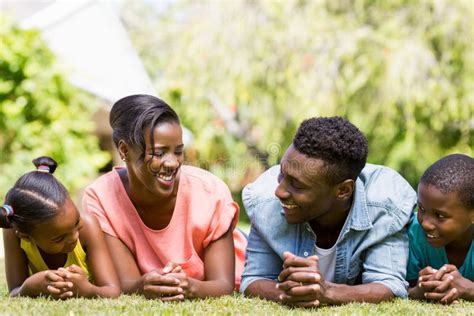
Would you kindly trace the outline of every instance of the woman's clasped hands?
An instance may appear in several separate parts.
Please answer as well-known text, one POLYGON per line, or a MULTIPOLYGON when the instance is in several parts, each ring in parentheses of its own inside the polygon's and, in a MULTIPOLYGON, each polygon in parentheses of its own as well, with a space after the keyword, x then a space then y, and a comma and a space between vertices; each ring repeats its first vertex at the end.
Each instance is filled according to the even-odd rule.
POLYGON ((185 273, 180 265, 170 262, 162 270, 153 270, 142 276, 143 288, 143 293, 146 298, 153 299, 159 299, 163 301, 182 301, 185 299, 189 299, 193 297, 192 292, 192 281, 185 273))

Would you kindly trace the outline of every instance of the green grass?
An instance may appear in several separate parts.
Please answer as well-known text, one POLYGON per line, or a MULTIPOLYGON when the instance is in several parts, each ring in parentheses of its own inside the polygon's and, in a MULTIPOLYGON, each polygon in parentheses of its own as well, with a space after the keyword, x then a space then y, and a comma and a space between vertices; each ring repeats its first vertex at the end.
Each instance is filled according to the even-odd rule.
POLYGON ((149 300, 139 296, 124 295, 117 299, 96 299, 92 300, 80 299, 71 299, 64 301, 56 301, 44 298, 33 299, 29 298, 9 298, 4 273, 3 260, 0 260, 0 315, 131 315, 174 315, 178 314, 189 315, 240 315, 244 314, 253 315, 307 315, 317 313, 323 315, 445 315, 474 315, 474 303, 464 302, 454 306, 445 306, 400 299, 388 303, 376 304, 352 304, 334 307, 323 307, 316 310, 292 309, 267 301, 256 299, 249 299, 237 294, 216 299, 197 300, 178 303, 163 303, 159 301, 149 300))

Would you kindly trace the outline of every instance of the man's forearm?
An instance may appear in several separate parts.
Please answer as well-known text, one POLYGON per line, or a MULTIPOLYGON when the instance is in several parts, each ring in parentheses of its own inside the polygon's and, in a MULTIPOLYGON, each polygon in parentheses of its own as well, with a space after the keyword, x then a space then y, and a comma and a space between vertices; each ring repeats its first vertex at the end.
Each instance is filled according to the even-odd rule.
POLYGON ((266 279, 261 279, 253 282, 247 287, 244 294, 247 296, 264 298, 265 299, 273 301, 280 301, 279 297, 283 292, 275 287, 277 282, 272 280, 266 279))
POLYGON ((334 305, 344 304, 352 302, 357 302, 378 303, 382 301, 388 300, 394 297, 393 293, 389 288, 382 284, 378 283, 372 283, 357 285, 350 285, 330 283, 326 291, 326 296, 328 300, 327 304, 334 305))

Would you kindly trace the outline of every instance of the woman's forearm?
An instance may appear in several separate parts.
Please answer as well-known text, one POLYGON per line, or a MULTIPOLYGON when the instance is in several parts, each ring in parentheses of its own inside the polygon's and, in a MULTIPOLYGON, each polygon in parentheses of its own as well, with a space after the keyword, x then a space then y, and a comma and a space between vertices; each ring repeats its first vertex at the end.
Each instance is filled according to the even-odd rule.
POLYGON ((234 289, 234 282, 230 282, 225 280, 217 280, 203 281, 195 279, 189 278, 188 281, 189 282, 188 289, 186 292, 186 298, 192 299, 197 298, 216 297, 224 295, 228 295, 232 293, 234 289))

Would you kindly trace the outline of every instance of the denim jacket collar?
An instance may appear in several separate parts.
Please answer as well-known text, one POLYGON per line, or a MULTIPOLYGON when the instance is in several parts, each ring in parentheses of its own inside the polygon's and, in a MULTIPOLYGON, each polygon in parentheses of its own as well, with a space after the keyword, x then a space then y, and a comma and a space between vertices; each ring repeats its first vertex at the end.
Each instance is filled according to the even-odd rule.
POLYGON ((366 230, 370 230, 373 226, 370 219, 369 212, 367 207, 367 203, 365 194, 364 185, 361 180, 357 178, 355 186, 354 200, 351 209, 349 216, 350 220, 349 225, 347 225, 347 230, 352 229, 360 231, 366 230))

